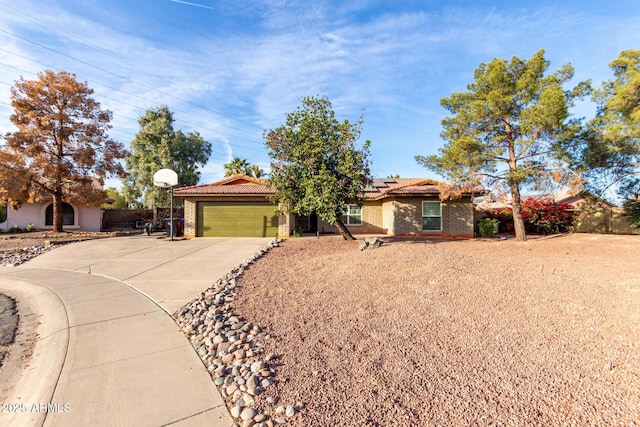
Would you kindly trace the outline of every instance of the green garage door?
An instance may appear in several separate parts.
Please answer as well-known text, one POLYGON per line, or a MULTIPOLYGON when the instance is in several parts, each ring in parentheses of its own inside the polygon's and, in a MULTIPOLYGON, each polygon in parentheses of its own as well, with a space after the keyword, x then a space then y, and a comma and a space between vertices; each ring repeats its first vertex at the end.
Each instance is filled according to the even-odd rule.
POLYGON ((276 237, 278 230, 278 218, 274 211, 276 206, 267 202, 197 202, 197 211, 196 236, 203 237, 276 237))

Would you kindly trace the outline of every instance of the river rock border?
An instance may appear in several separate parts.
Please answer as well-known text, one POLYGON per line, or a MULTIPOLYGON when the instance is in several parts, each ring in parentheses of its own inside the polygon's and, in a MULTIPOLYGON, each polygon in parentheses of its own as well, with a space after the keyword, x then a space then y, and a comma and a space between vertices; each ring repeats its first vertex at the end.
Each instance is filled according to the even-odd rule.
POLYGON ((275 370, 272 363, 278 356, 267 352, 270 335, 259 326, 234 314, 233 306, 236 296, 237 280, 250 265, 282 242, 282 239, 275 239, 264 248, 246 260, 174 314, 180 328, 190 341, 212 377, 237 425, 244 427, 271 427, 287 423, 301 408, 301 404, 281 404, 275 399, 270 399, 269 403, 273 405, 269 414, 257 412, 254 408, 254 396, 261 394, 264 390, 275 383, 275 370))
POLYGON ((4 251, 0 253, 0 266, 11 267, 17 266, 48 251, 54 247, 52 246, 45 246, 35 245, 24 248, 4 251))

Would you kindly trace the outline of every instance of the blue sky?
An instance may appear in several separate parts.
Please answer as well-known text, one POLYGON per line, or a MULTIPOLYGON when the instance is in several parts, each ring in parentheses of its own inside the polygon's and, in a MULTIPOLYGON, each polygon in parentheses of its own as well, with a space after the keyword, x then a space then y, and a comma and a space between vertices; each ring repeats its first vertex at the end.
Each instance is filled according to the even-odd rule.
MULTIPOLYGON (((262 132, 284 124, 285 114, 297 108, 301 96, 324 94, 332 101, 337 118, 355 120, 365 109, 362 140, 370 139, 373 176, 399 174, 403 177, 433 176, 414 161, 414 154, 432 155, 442 146, 440 121, 447 115, 439 99, 465 90, 479 64, 497 58, 528 57, 543 47, 553 70, 570 61, 575 67, 574 84, 590 77, 596 86, 612 77, 608 64, 624 49, 640 49, 640 4, 637 0, 587 1, 384 1, 366 0, 338 1, 182 0, 0 0, 0 133, 10 132, 10 88, 20 76, 31 79, 45 69, 70 71, 96 91, 93 96, 114 114, 110 136, 128 145, 138 130, 137 120, 147 109, 166 104, 174 114, 176 129, 198 131, 213 144, 213 155, 202 171, 202 182, 212 182, 224 176, 222 165, 234 157, 243 157, 267 170, 269 163, 262 132)), ((591 116, 594 108, 586 103, 573 112, 578 116, 591 116)))

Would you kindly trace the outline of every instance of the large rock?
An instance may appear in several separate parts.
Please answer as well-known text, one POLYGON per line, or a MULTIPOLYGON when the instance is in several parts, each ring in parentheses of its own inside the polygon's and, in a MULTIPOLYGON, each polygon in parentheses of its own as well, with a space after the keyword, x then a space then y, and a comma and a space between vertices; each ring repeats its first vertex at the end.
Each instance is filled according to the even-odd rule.
POLYGON ((382 239, 375 237, 368 237, 359 242, 359 249, 362 251, 366 249, 368 250, 372 250, 377 248, 384 242, 382 239))

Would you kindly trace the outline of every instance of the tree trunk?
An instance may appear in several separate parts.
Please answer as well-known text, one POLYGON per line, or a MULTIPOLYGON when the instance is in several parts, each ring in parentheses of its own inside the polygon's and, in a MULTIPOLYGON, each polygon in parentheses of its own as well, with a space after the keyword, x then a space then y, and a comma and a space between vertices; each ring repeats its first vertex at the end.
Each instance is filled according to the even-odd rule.
POLYGON ((525 242, 527 239, 524 222, 522 215, 521 201, 521 197, 519 187, 517 182, 511 183, 512 195, 512 210, 514 226, 515 233, 517 241, 525 242))
POLYGON ((61 191, 56 191, 53 196, 53 232, 63 232, 63 216, 62 195, 61 191))
MULTIPOLYGON (((512 176, 508 180, 511 187, 512 199, 512 210, 514 225, 514 229, 517 241, 525 242, 527 238, 524 225, 524 221, 522 215, 521 198, 518 179, 512 176)), ((505 132, 508 143, 508 147, 509 159, 508 164, 510 173, 515 175, 518 171, 517 162, 517 157, 515 151, 515 143, 516 137, 513 132, 509 117, 504 118, 505 128, 505 132)))
POLYGON ((338 230, 344 239, 345 240, 356 240, 348 229, 340 219, 337 219, 335 223, 336 226, 338 230))

